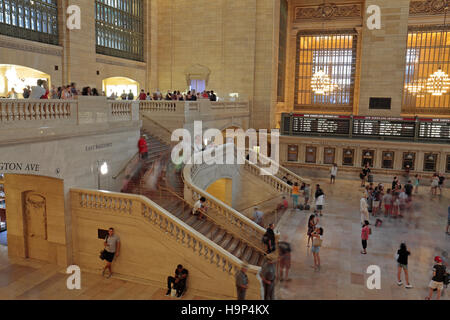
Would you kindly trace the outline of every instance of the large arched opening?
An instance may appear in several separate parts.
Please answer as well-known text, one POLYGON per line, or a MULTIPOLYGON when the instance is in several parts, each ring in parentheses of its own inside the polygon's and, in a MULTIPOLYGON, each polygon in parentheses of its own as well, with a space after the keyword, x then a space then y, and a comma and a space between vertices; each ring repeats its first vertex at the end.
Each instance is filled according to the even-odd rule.
POLYGON ((213 196, 226 204, 230 206, 232 206, 232 179, 226 178, 221 178, 210 185, 206 190, 206 192, 207 192, 213 196))
POLYGON ((135 99, 138 97, 140 86, 138 82, 130 78, 124 77, 111 77, 103 80, 102 85, 104 91, 108 97, 114 96, 120 98, 124 93, 128 95, 131 91, 135 99))
POLYGON ((0 98, 16 98, 20 99, 23 98, 23 92, 24 88, 36 86, 37 80, 41 79, 47 81, 50 87, 51 83, 50 75, 38 70, 24 66, 7 64, 0 64, 0 98))

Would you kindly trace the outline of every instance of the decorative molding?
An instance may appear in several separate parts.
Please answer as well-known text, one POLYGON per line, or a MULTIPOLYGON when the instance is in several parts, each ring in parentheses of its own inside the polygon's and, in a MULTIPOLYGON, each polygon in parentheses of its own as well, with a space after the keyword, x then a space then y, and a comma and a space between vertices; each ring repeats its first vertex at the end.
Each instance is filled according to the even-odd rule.
MULTIPOLYGON (((48 47, 45 47, 39 43, 35 43, 31 41, 22 39, 12 38, 4 36, 0 36, 0 47, 11 49, 24 51, 42 54, 55 56, 62 57, 63 48, 56 47, 52 48, 48 47)), ((44 46, 50 46, 49 44, 44 46)))
POLYGON ((326 19, 353 18, 362 18, 362 4, 347 4, 339 5, 332 3, 328 4, 324 4, 316 6, 295 7, 295 20, 321 20, 326 19))
POLYGON ((102 57, 97 57, 96 60, 97 63, 101 63, 111 65, 120 66, 129 68, 142 69, 142 67, 146 65, 147 64, 143 62, 138 64, 129 63, 120 61, 117 61, 110 59, 102 57))
POLYGON ((410 6, 410 15, 440 15, 445 13, 445 8, 446 0, 421 0, 417 1, 411 1, 410 6))

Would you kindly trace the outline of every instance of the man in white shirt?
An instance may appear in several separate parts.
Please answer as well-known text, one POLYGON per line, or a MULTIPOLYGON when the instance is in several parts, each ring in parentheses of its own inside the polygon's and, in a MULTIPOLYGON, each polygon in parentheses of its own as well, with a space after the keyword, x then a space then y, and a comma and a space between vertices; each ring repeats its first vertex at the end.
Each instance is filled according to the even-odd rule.
POLYGON ((334 163, 331 169, 331 174, 330 183, 333 184, 335 183, 335 179, 336 179, 338 168, 336 163, 334 163))
POLYGON ((362 197, 360 201, 360 206, 361 220, 361 224, 364 225, 364 222, 369 220, 368 204, 367 201, 366 194, 367 193, 363 192, 362 197))
POLYGON ((41 97, 45 95, 46 91, 42 86, 43 82, 43 80, 39 79, 37 81, 37 86, 33 86, 32 89, 30 97, 30 99, 37 99, 35 100, 41 99, 41 97))
POLYGON ((207 200, 203 197, 201 197, 194 205, 192 210, 192 214, 194 215, 198 215, 198 218, 196 219, 200 220, 204 219, 203 214, 206 210, 206 205, 205 207, 206 201, 207 200))

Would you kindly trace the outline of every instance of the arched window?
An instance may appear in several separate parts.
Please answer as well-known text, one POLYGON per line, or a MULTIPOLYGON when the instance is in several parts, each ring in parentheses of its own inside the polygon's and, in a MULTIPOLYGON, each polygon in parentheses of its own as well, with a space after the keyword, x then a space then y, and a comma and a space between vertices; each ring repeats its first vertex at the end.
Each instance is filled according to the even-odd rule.
POLYGON ((124 58, 139 61, 144 61, 144 9, 142 0, 96 0, 96 37, 97 53, 124 58))
POLYGON ((8 36, 57 45, 58 43, 58 15, 57 0, 0 0, 0 33, 8 36))

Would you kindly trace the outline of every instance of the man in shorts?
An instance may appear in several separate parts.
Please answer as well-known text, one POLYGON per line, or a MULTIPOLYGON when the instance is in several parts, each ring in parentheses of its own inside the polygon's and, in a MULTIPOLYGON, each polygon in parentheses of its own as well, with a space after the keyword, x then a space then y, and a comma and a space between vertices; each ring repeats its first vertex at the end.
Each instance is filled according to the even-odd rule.
POLYGON ((108 268, 109 272, 108 278, 112 277, 112 263, 114 259, 114 258, 118 258, 120 249, 120 237, 115 234, 114 230, 115 229, 111 227, 108 231, 108 234, 105 239, 104 243, 105 249, 104 254, 104 258, 106 261, 106 265, 103 270, 102 275, 103 277, 108 268))
POLYGON ((432 279, 429 284, 429 294, 425 299, 427 300, 431 300, 433 293, 434 290, 437 289, 437 295, 436 299, 439 300, 444 286, 444 277, 446 273, 446 268, 444 264, 443 266, 442 260, 440 256, 436 256, 434 260, 436 264, 434 265, 433 270, 433 275, 432 279))

